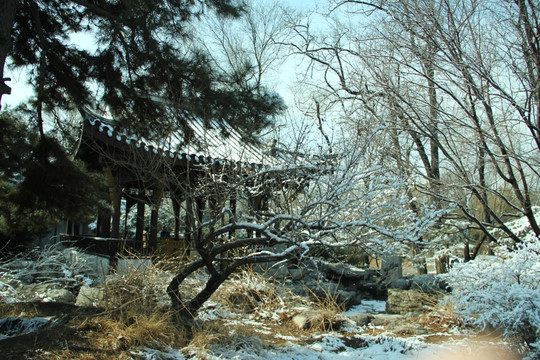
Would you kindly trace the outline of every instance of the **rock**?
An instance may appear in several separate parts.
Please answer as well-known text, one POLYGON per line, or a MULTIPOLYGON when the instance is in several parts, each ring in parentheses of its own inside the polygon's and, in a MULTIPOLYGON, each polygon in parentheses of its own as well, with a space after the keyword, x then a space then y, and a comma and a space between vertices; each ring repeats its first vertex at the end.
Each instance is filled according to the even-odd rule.
POLYGON ((402 258, 398 256, 390 256, 392 257, 387 257, 383 259, 381 269, 381 276, 383 280, 386 284, 389 284, 396 279, 403 278, 402 262, 402 258))
POLYGON ((21 274, 17 279, 21 284, 28 285, 32 284, 35 280, 35 278, 34 274, 24 273, 25 274, 21 274))
POLYGON ((353 298, 351 298, 350 302, 350 306, 359 305, 362 303, 362 299, 363 301, 366 297, 365 294, 357 292, 355 292, 355 294, 353 298))
POLYGON ((43 284, 23 285, 19 286, 16 290, 18 297, 28 302, 39 302, 47 298, 47 292, 57 286, 53 284, 47 284, 41 283, 43 284))
POLYGON ((356 281, 365 279, 367 271, 360 269, 353 266, 341 263, 337 264, 328 263, 324 265, 323 269, 324 268, 327 278, 342 282, 356 281))
POLYGON ((0 319, 0 339, 5 337, 21 335, 36 331, 50 324, 50 319, 37 317, 39 318, 28 319, 17 317, 8 317, 0 319))
POLYGON ((370 324, 374 326, 386 326, 391 327, 403 322, 406 320, 406 317, 402 315, 396 314, 376 314, 372 320, 371 320, 370 324))
POLYGON ((311 296, 321 300, 328 299, 334 299, 338 297, 339 288, 339 284, 331 282, 320 282, 315 285, 317 286, 312 287, 307 291, 311 293, 311 296))
POLYGON ((0 286, 6 286, 15 289, 21 285, 22 283, 22 282, 16 279, 5 277, 0 276, 0 286))
POLYGON ((271 279, 280 282, 282 282, 289 278, 290 274, 289 270, 285 264, 282 264, 282 265, 274 267, 268 267, 265 269, 263 273, 271 279))
POLYGON ((105 294, 104 289, 86 286, 82 286, 77 297, 75 304, 79 306, 95 307, 103 305, 104 300, 105 298, 105 294))
POLYGON ((327 282, 323 283, 318 283, 317 286, 309 290, 310 296, 315 298, 320 301, 326 301, 330 303, 335 303, 342 306, 346 308, 350 307, 353 303, 355 298, 357 297, 357 293, 353 291, 349 291, 341 290, 339 284, 331 282, 327 282))
POLYGON ((74 294, 70 291, 65 289, 49 289, 46 294, 49 302, 54 302, 71 304, 75 304, 76 298, 74 294))
POLYGON ((96 255, 87 254, 81 251, 72 248, 64 250, 64 255, 68 258, 71 263, 80 267, 86 268, 85 274, 91 278, 99 281, 103 280, 105 276, 109 274, 110 265, 110 261, 107 257, 96 255))
POLYGON ((363 313, 359 313, 357 314, 349 315, 348 318, 355 322, 358 326, 365 326, 370 324, 375 317, 373 314, 363 313))
POLYGON ((71 304, 75 303, 75 295, 70 291, 66 289, 61 289, 55 284, 45 284, 41 284, 27 285, 22 285, 17 288, 16 291, 19 297, 25 301, 30 302, 52 302, 67 303, 71 304))
POLYGON ((406 290, 410 289, 411 285, 411 281, 405 278, 397 278, 393 280, 392 280, 390 284, 388 286, 389 289, 395 289, 406 290))
POLYGON ((354 305, 358 305, 360 303, 356 302, 358 298, 356 292, 352 291, 340 291, 338 294, 338 299, 337 297, 338 302, 346 308, 348 308, 354 305))
POLYGON ((448 287, 448 284, 438 276, 425 274, 421 275, 413 276, 410 279, 410 290, 420 290, 424 292, 431 293, 437 293, 442 291, 446 291, 448 287))
POLYGON ((302 280, 304 276, 302 270, 296 267, 297 268, 289 268, 288 271, 288 276, 291 280, 296 281, 302 280))
POLYGON ((417 324, 411 323, 410 322, 403 325, 397 326, 393 329, 392 330, 393 333, 400 336, 411 336, 426 335, 430 333, 430 332, 421 326, 417 324))
POLYGON ((323 329, 327 330, 329 329, 338 330, 344 323, 343 319, 339 319, 335 316, 336 314, 329 311, 321 310, 307 310, 303 312, 296 315, 292 318, 293 323, 301 330, 306 330, 314 328, 319 329, 323 329))
POLYGON ((426 307, 433 304, 433 297, 419 290, 408 290, 388 289, 388 296, 386 306, 386 312, 390 314, 405 314, 413 312, 424 312, 426 307))

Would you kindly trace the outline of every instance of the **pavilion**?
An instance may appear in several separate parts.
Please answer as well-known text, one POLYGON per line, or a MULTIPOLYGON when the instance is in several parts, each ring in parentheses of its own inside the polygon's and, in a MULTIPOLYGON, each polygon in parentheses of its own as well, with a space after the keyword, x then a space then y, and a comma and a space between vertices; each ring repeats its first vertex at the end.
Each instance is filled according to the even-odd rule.
MULTIPOLYGON (((274 166, 282 160, 275 156, 275 150, 273 146, 266 151, 261 147, 245 142, 241 133, 229 125, 213 122, 205 126, 195 119, 188 122, 190 137, 186 138, 186 133, 175 133, 157 142, 131 135, 118 128, 113 120, 99 115, 93 110, 86 108, 81 111, 83 122, 76 157, 84 161, 90 169, 103 172, 107 180, 110 196, 110 210, 99 211, 94 234, 82 234, 82 225, 68 222, 67 233, 74 238, 90 238, 123 242, 130 241, 137 248, 145 247, 150 251, 156 250, 158 242, 160 205, 165 196, 171 199, 175 222, 171 234, 172 239, 183 239, 188 245, 196 234, 197 224, 202 221, 205 209, 215 212, 218 198, 200 192, 200 183, 206 179, 217 179, 216 184, 226 182, 228 178, 242 176, 247 179, 250 175, 264 168, 274 166), (126 239, 128 214, 133 208, 136 213, 135 239, 126 239), (145 225, 145 212, 150 210, 150 223, 145 225), (185 215, 180 218, 181 208, 185 209, 185 215)), ((233 215, 237 212, 237 190, 221 190, 216 185, 215 192, 220 198, 219 206, 228 208, 233 215)), ((266 192, 248 194, 250 205, 256 210, 264 205, 266 192)))

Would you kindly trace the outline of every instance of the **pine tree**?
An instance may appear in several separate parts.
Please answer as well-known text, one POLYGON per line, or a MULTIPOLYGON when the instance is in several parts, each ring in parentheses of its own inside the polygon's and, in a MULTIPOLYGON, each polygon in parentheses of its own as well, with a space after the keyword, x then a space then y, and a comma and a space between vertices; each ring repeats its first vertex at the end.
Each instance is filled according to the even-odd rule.
POLYGON ((0 117, 0 241, 4 243, 12 239, 19 239, 29 233, 40 231, 48 224, 55 223, 60 219, 68 217, 72 220, 77 221, 89 220, 99 206, 105 206, 106 192, 105 184, 101 175, 89 172, 81 162, 71 160, 57 140, 49 137, 41 137, 29 130, 23 120, 10 112, 3 112, 0 117))
POLYGON ((269 125, 273 114, 285 107, 279 97, 256 86, 250 86, 238 76, 226 76, 212 68, 209 58, 191 42, 188 47, 190 21, 210 11, 215 11, 221 16, 241 16, 243 9, 232 0, 180 0, 166 1, 138 0, 123 1, 113 0, 7 0, 0 6, 4 8, 0 30, 0 58, 3 72, 7 55, 15 67, 29 67, 31 71, 31 82, 36 92, 36 105, 39 129, 43 132, 42 110, 54 110, 95 103, 106 106, 120 125, 146 137, 159 136, 170 130, 185 125, 186 117, 195 116, 207 122, 211 120, 227 121, 252 133, 269 125), (96 46, 93 50, 80 49, 73 40, 73 36, 82 33, 92 36, 96 46), (7 25, 11 19, 13 26, 7 25))
POLYGON ((45 114, 97 104, 110 112, 120 127, 146 138, 158 138, 172 131, 185 128, 189 119, 196 118, 209 125, 211 121, 227 122, 249 134, 255 134, 270 124, 274 115, 285 108, 279 96, 247 81, 239 74, 226 75, 213 68, 209 57, 190 40, 190 28, 192 20, 214 11, 219 16, 240 17, 244 9, 233 0, 177 0, 163 1, 141 0, 7 0, 0 3, 0 98, 10 92, 5 75, 7 60, 15 67, 24 67, 30 70, 29 80, 35 91, 32 114, 20 113, 27 120, 33 122, 34 133, 25 130, 20 120, 13 120, 13 114, 2 113, 1 146, 4 155, 1 159, 0 233, 7 234, 35 228, 35 224, 44 224, 61 216, 83 219, 100 200, 100 180, 87 172, 82 165, 69 159, 57 141, 47 135, 44 126, 45 114), (74 40, 82 34, 93 39, 94 45, 82 48, 74 40))

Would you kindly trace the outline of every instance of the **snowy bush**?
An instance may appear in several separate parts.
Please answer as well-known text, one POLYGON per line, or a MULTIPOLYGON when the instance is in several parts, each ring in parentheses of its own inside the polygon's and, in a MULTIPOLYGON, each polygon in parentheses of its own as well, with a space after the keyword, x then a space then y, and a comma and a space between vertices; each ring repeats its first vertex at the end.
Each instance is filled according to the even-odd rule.
POLYGON ((67 249, 63 250, 55 246, 51 246, 44 248, 35 248, 23 253, 21 253, 0 262, 0 301, 5 302, 12 302, 18 300, 17 288, 22 285, 33 284, 46 284, 55 285, 61 288, 75 289, 81 286, 90 284, 92 280, 86 276, 91 269, 84 259, 75 260, 71 255, 72 249, 67 249))
POLYGON ((472 319, 475 324, 484 326, 489 325, 503 329, 506 336, 518 336, 538 351, 540 350, 540 243, 539 239, 534 239, 511 251, 504 249, 500 250, 498 256, 479 258, 474 261, 456 266, 448 275, 448 280, 453 289, 452 299, 459 313, 472 319))

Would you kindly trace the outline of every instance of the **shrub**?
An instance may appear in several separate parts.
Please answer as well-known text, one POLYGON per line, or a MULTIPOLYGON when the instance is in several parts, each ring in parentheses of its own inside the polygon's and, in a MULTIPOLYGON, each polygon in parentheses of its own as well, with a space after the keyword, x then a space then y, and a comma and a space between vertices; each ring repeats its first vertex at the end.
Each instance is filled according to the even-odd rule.
POLYGON ((518 336, 538 352, 540 348, 540 241, 535 238, 513 250, 499 249, 499 256, 483 257, 471 262, 455 266, 447 276, 450 285, 453 289, 452 301, 456 304, 456 311, 472 320, 475 324, 485 326, 490 325, 503 330, 505 335, 510 337, 518 336))

